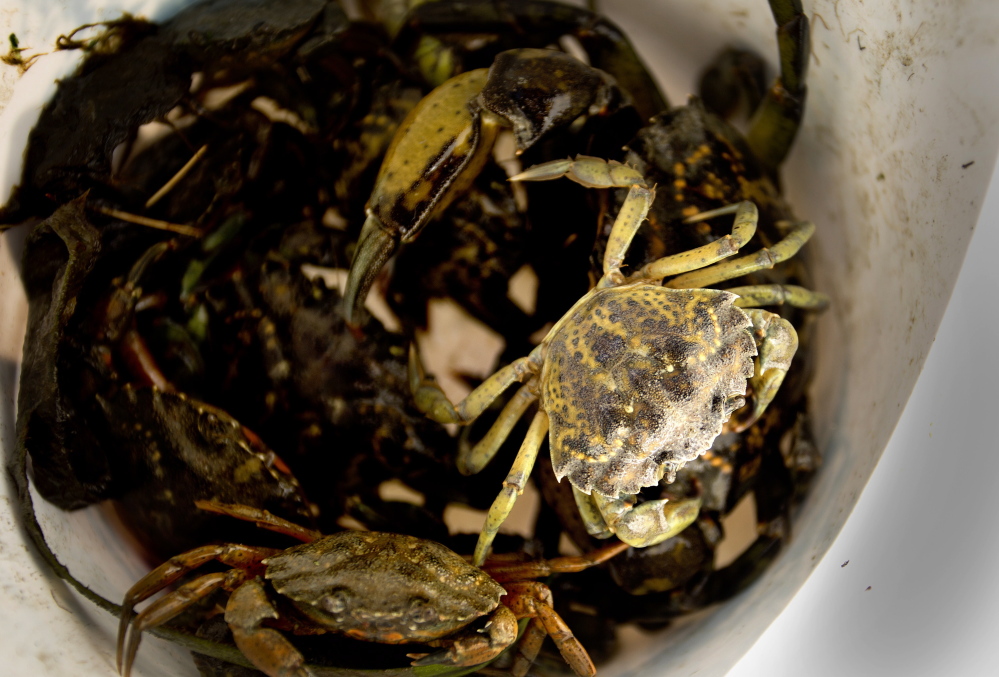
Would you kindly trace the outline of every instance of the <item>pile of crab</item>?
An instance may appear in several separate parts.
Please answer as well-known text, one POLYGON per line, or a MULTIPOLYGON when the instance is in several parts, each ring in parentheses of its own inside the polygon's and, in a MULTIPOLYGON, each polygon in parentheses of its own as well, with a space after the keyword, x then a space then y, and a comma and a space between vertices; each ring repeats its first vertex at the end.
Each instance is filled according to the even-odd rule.
POLYGON ((119 609, 118 669, 129 675, 143 631, 200 634, 199 667, 205 675, 236 674, 220 655, 271 675, 449 673, 488 670, 594 673, 594 663, 613 655, 618 623, 654 628, 740 592, 772 561, 790 534, 790 516, 819 464, 806 417, 812 322, 828 299, 812 289, 800 251, 815 227, 796 219, 780 193, 778 173, 803 113, 809 28, 798 0, 772 0, 782 70, 768 86, 760 59, 731 49, 704 75, 701 97, 670 107, 621 30, 595 12, 543 0, 363 4, 366 15, 349 17, 335 2, 206 1, 157 26, 131 17, 109 23, 93 38, 68 37, 60 45, 88 52, 78 74, 62 82, 31 135, 21 185, 0 215, 4 224, 30 223, 22 271, 30 306, 18 405, 18 451, 30 457, 33 484, 44 498, 67 511, 107 500, 142 546, 153 570, 128 590, 119 609), (468 395, 455 404, 424 368, 416 338, 449 331, 427 307, 444 298, 502 340, 500 354, 485 380, 457 373, 468 395), (749 500, 755 526, 741 551, 719 560, 723 519, 749 500), (530 485, 540 490, 540 508, 519 537, 503 527, 515 501, 530 485), (480 533, 458 534, 446 518, 456 505, 479 510, 480 533), (511 299, 511 279, 533 279, 529 305, 511 299), (739 109, 752 111, 741 132, 726 120, 739 109), (132 607, 169 588, 135 616, 132 607), (546 636, 566 660, 550 660, 546 636))

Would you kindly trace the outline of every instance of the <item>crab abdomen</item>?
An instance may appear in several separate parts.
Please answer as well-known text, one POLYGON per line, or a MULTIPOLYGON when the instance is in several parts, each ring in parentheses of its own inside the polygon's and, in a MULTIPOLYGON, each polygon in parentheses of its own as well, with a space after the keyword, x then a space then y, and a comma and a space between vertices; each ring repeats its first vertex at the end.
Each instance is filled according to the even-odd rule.
POLYGON ((713 289, 674 290, 646 283, 595 291, 550 338, 542 378, 541 404, 550 417, 551 458, 558 478, 566 477, 579 490, 613 496, 636 492, 653 485, 708 449, 733 411, 744 404, 747 379, 753 375, 756 346, 748 329, 752 322, 734 303, 735 294, 713 289))

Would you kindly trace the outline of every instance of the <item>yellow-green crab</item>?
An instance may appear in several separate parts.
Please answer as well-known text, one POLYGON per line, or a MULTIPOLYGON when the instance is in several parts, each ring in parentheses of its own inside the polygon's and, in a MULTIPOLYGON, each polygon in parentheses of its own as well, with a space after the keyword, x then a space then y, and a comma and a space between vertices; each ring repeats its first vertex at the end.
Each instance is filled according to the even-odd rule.
POLYGON ((725 262, 754 236, 758 215, 754 203, 744 202, 690 217, 693 222, 735 213, 732 233, 706 245, 651 262, 629 276, 621 271, 625 255, 655 196, 639 172, 627 166, 593 157, 543 163, 515 176, 513 180, 547 180, 564 176, 592 188, 629 187, 629 193, 614 223, 604 257, 602 279, 559 320, 529 356, 518 359, 494 374, 458 404, 453 406, 436 383, 425 377, 415 349, 411 350, 410 379, 418 407, 441 423, 470 423, 513 382, 523 383, 483 440, 459 458, 459 469, 475 474, 491 459, 519 419, 536 400, 540 405, 501 492, 490 509, 473 560, 484 561, 492 541, 526 483, 545 435, 549 434, 553 466, 559 479, 568 477, 589 532, 602 538, 614 534, 636 548, 652 545, 680 532, 697 517, 699 499, 670 502, 664 499, 636 503, 636 494, 703 453, 726 424, 741 430, 757 419, 773 398, 797 348, 797 335, 790 322, 755 306, 785 303, 810 309, 826 304, 825 296, 797 286, 755 285, 723 290, 703 288, 771 266, 794 255, 815 231, 812 223, 797 223, 776 245, 725 262), (748 381, 753 401, 743 418, 729 423, 730 416, 745 404, 748 381))

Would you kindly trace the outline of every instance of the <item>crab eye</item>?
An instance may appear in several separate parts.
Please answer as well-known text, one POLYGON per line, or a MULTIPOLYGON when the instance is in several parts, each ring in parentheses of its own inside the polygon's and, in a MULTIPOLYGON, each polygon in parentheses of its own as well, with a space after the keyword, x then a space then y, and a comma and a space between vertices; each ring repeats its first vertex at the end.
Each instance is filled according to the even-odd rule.
POLYGON ((347 611, 349 604, 349 594, 345 591, 341 589, 333 591, 329 594, 325 596, 320 600, 319 605, 323 610, 335 616, 341 616, 347 611))
POLYGON ((227 422, 222 420, 213 412, 208 410, 204 410, 199 412, 197 420, 197 426, 198 430, 206 441, 211 444, 220 445, 225 443, 231 434, 230 426, 227 422))
POLYGON ((434 609, 426 600, 419 598, 413 598, 410 603, 410 609, 408 614, 408 618, 412 623, 419 624, 425 624, 434 622, 439 619, 439 615, 434 609))

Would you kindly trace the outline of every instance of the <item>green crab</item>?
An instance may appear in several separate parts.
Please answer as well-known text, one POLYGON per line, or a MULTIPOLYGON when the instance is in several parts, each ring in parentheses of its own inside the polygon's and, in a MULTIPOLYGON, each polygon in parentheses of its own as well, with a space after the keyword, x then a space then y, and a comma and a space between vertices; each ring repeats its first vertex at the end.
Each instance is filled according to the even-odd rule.
POLYGON ((117 643, 117 665, 121 675, 128 677, 144 630, 160 626, 218 589, 231 592, 224 615, 238 649, 259 669, 271 677, 307 677, 312 674, 302 654, 280 631, 309 635, 337 632, 361 640, 389 644, 423 644, 439 649, 428 654, 410 655, 414 666, 473 666, 490 662, 510 646, 518 646, 510 674, 524 677, 547 635, 552 638, 571 667, 581 677, 592 677, 596 671, 586 651, 552 607, 551 590, 534 579, 562 572, 575 572, 603 563, 628 547, 620 542, 580 556, 528 562, 496 561, 480 569, 439 543, 406 535, 363 531, 346 531, 324 536, 253 507, 198 501, 197 507, 245 520, 305 542, 284 550, 238 544, 205 545, 172 558, 147 574, 127 591, 122 606, 117 643), (206 574, 185 583, 132 617, 132 608, 213 559, 232 568, 226 571, 206 574), (522 635, 518 631, 518 619, 530 619, 522 635))
POLYGON ((540 405, 501 492, 489 511, 472 561, 483 563, 495 535, 527 481, 545 436, 549 434, 552 460, 558 478, 568 477, 589 532, 605 538, 613 534, 634 547, 654 545, 680 532, 697 517, 700 499, 654 500, 636 504, 636 493, 663 480, 671 481, 676 470, 705 451, 727 423, 734 430, 744 429, 759 417, 777 392, 797 347, 797 335, 791 323, 756 306, 784 303, 814 309, 827 304, 825 295, 792 285, 754 285, 722 290, 704 288, 772 266, 794 255, 815 231, 813 223, 796 223, 778 244, 726 262, 754 236, 758 215, 755 204, 748 201, 691 216, 688 223, 735 213, 732 233, 699 248, 658 259, 627 276, 620 270, 631 241, 650 208, 655 192, 636 169, 596 158, 582 157, 534 166, 512 180, 548 180, 564 176, 591 188, 627 187, 630 191, 613 225, 603 259, 603 278, 555 324, 535 350, 495 373, 457 405, 452 404, 437 384, 424 375, 416 350, 410 352, 410 383, 418 407, 440 423, 470 423, 512 383, 523 383, 484 438, 457 461, 463 473, 476 473, 490 461, 517 421, 535 401, 540 405), (752 403, 742 420, 729 420, 746 402, 747 382, 752 393, 752 403))

